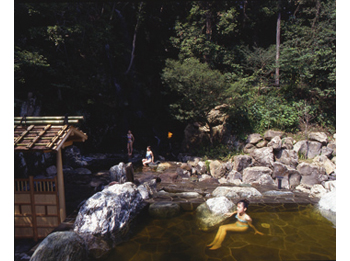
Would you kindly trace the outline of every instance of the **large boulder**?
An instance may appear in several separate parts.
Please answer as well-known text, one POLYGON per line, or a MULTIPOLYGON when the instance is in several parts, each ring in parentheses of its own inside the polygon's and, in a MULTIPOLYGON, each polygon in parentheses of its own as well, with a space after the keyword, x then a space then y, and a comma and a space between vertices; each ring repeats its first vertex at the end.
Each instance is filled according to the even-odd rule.
POLYGON ((64 260, 75 261, 88 260, 88 249, 86 244, 82 237, 80 237, 77 233, 70 231, 65 231, 61 232, 55 232, 48 235, 38 246, 30 259, 32 261, 43 261, 41 260, 49 261, 64 260))
POLYGON ((252 163, 256 166, 259 166, 272 167, 274 160, 273 148, 271 147, 264 147, 266 148, 262 148, 254 150, 251 154, 252 158, 254 159, 254 163, 252 163))
POLYGON ((257 148, 257 147, 250 143, 249 143, 245 145, 243 149, 243 152, 247 154, 249 154, 256 150, 257 148))
POLYGON ((297 170, 300 174, 302 178, 301 179, 301 184, 306 184, 304 185, 312 186, 316 184, 321 184, 323 180, 324 181, 328 180, 328 177, 324 168, 325 167, 321 167, 313 163, 311 164, 303 162, 297 166, 297 170))
POLYGON ((333 154, 333 149, 332 149, 329 147, 323 146, 321 150, 321 156, 325 156, 330 159, 332 158, 333 154))
POLYGON ((136 185, 130 182, 122 184, 117 184, 109 186, 100 192, 96 193, 85 202, 80 209, 74 224, 73 230, 81 236, 87 243, 91 255, 95 258, 101 258, 108 252, 118 244, 124 241, 127 236, 131 222, 146 205, 141 194, 136 185))
POLYGON ((226 168, 221 162, 217 160, 213 160, 212 162, 211 160, 209 166, 210 170, 210 174, 215 178, 220 178, 224 176, 225 176, 226 172, 226 168))
POLYGON ((282 141, 282 149, 286 149, 290 150, 293 149, 294 145, 293 146, 294 142, 293 138, 289 137, 285 137, 287 138, 283 138, 282 141))
POLYGON ((245 169, 244 168, 242 180, 244 182, 242 183, 251 184, 255 183, 254 184, 258 183, 262 175, 266 180, 266 175, 272 176, 272 170, 269 168, 267 167, 257 166, 255 167, 249 167, 245 169))
POLYGON ((314 158, 316 156, 321 154, 322 143, 316 141, 312 141, 302 140, 295 144, 293 149, 297 152, 298 156, 300 154, 304 156, 305 158, 310 159, 314 158))
POLYGON ((282 146, 282 141, 280 137, 279 136, 275 136, 275 137, 271 139, 271 141, 266 145, 269 147, 271 147, 276 151, 280 150, 282 146))
POLYGON ((236 155, 238 156, 234 156, 234 164, 233 169, 238 172, 242 172, 243 170, 251 165, 252 161, 252 157, 247 155, 236 155))
POLYGON ((295 169, 298 164, 299 160, 297 152, 294 150, 285 149, 281 149, 275 153, 275 159, 276 161, 284 164, 295 169))
POLYGON ((329 220, 336 226, 336 189, 332 190, 332 191, 322 195, 317 205, 319 210, 322 215, 323 216, 329 220))
POLYGON ((336 167, 336 166, 328 157, 324 156, 317 156, 313 159, 313 163, 319 166, 319 167, 323 167, 325 170, 327 175, 329 175, 333 173, 335 171, 336 167))
POLYGON ((281 187, 284 188, 288 189, 292 189, 299 185, 301 177, 300 173, 296 170, 291 168, 290 167, 279 162, 275 162, 273 165, 273 169, 272 178, 276 178, 281 179, 281 187))
POLYGON ((327 145, 328 141, 328 139, 327 135, 323 132, 312 132, 308 134, 308 139, 312 141, 316 141, 322 143, 322 145, 327 145))
POLYGON ((254 145, 258 143, 263 140, 262 136, 258 133, 253 133, 255 134, 250 134, 247 139, 246 142, 247 143, 254 144, 254 145))
POLYGON ((198 206, 195 212, 196 223, 200 230, 207 231, 214 228, 229 217, 224 214, 232 212, 235 210, 235 204, 224 196, 218 197, 209 199, 204 203, 198 206))
POLYGON ((219 186, 212 192, 212 196, 217 197, 221 197, 223 196, 229 198, 245 198, 258 197, 262 197, 262 194, 256 189, 252 187, 233 187, 219 186))
POLYGON ((269 141, 273 139, 273 138, 277 136, 281 138, 282 138, 284 134, 285 133, 281 131, 267 130, 264 134, 264 139, 269 141))
POLYGON ((242 174, 239 172, 235 170, 231 170, 228 174, 226 178, 227 180, 227 182, 232 183, 234 183, 234 180, 238 180, 236 179, 242 180, 242 174))
POLYGON ((109 171, 110 177, 110 181, 115 181, 120 184, 122 184, 126 182, 134 182, 134 175, 132 163, 130 162, 127 164, 120 162, 119 164, 111 167, 109 171))
POLYGON ((336 141, 330 141, 327 146, 327 148, 329 148, 333 150, 332 155, 332 156, 336 156, 336 141))
POLYGON ((213 126, 223 125, 225 123, 229 116, 226 111, 230 107, 226 104, 221 105, 217 106, 208 113, 207 118, 208 122, 213 126))

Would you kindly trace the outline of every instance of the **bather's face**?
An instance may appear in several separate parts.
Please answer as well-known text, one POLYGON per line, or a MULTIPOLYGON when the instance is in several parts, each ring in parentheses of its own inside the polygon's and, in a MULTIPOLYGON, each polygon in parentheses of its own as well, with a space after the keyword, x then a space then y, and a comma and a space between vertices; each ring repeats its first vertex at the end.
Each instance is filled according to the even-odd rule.
POLYGON ((240 214, 244 213, 246 210, 246 208, 244 208, 244 204, 242 203, 238 203, 237 206, 237 213, 240 214))

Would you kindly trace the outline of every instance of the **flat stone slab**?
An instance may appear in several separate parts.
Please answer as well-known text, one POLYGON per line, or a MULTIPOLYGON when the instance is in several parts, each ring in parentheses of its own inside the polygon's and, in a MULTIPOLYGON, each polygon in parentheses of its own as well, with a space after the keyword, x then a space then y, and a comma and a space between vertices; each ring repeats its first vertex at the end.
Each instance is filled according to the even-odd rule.
POLYGON ((293 197, 294 195, 294 193, 290 191, 283 191, 269 190, 271 191, 267 191, 263 193, 263 196, 275 196, 273 197, 280 196, 288 196, 293 197))

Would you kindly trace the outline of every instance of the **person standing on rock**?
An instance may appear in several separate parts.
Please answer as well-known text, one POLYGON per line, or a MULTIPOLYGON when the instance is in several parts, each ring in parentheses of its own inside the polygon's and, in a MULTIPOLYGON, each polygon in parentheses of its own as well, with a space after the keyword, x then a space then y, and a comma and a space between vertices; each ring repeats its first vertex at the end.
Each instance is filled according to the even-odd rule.
POLYGON ((227 213, 226 215, 230 217, 236 214, 236 216, 237 222, 230 224, 220 226, 216 235, 213 241, 208 246, 210 250, 214 250, 220 248, 222 243, 226 237, 227 231, 242 232, 248 230, 249 226, 253 228, 256 234, 264 235, 264 234, 258 231, 252 224, 252 219, 246 213, 246 211, 248 207, 249 201, 245 199, 246 200, 240 200, 237 204, 237 210, 232 213, 227 213))
POLYGON ((131 130, 129 130, 127 134, 127 145, 128 155, 129 157, 132 156, 133 148, 133 144, 135 140, 135 139, 132 133, 131 134, 131 130))
POLYGON ((146 158, 141 160, 143 161, 142 162, 144 166, 147 166, 147 164, 152 163, 154 163, 154 156, 150 146, 147 147, 146 158))

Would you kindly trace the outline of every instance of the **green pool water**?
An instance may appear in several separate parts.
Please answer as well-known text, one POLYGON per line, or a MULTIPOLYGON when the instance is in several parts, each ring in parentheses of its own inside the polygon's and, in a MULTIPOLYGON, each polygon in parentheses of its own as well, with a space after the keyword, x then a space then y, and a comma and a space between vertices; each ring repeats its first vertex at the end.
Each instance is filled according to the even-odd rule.
POLYGON ((132 236, 129 241, 118 245, 106 260, 164 261, 187 260, 235 260, 239 261, 250 260, 336 260, 336 229, 331 222, 320 215, 312 205, 289 204, 263 204, 255 205, 251 204, 247 212, 251 217, 256 228, 265 235, 255 235, 253 229, 240 233, 229 232, 220 249, 216 250, 210 250, 205 246, 213 240, 217 229, 207 232, 199 230, 196 225, 194 212, 184 212, 180 216, 169 219, 155 219, 145 215, 137 226, 137 233, 132 236))

